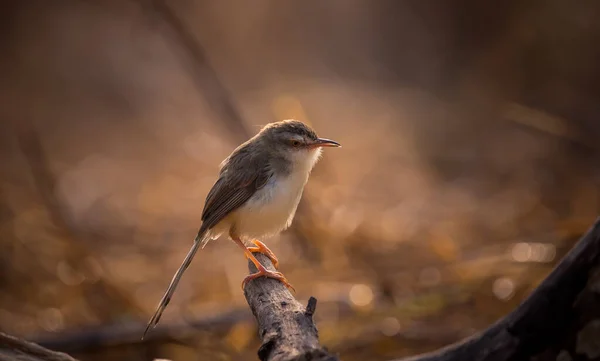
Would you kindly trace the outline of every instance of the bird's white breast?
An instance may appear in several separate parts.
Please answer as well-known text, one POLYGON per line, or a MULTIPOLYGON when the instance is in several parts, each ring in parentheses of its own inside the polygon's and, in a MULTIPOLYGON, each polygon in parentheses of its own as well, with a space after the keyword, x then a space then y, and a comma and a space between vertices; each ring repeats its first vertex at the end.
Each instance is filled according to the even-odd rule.
POLYGON ((286 175, 276 174, 241 207, 237 210, 233 221, 236 233, 245 238, 257 238, 275 234, 289 227, 293 219, 311 170, 320 156, 320 150, 314 150, 304 154, 299 154, 290 173, 286 175))

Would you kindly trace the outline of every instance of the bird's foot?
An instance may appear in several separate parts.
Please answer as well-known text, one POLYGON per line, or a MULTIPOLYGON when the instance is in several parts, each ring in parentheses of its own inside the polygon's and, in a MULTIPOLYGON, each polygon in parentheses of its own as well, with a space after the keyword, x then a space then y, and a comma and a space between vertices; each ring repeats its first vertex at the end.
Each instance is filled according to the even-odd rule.
POLYGON ((257 278, 262 277, 272 278, 278 280, 284 284, 288 288, 295 292, 294 288, 287 280, 284 275, 280 272, 267 270, 264 266, 260 265, 261 266, 256 268, 258 268, 258 272, 251 274, 244 279, 242 283, 242 289, 244 289, 247 283, 252 280, 257 278))
POLYGON ((261 253, 268 257, 271 261, 276 270, 279 266, 279 262, 277 258, 273 252, 263 243, 257 240, 253 240, 252 243, 256 246, 252 247, 247 247, 248 250, 253 253, 261 253))

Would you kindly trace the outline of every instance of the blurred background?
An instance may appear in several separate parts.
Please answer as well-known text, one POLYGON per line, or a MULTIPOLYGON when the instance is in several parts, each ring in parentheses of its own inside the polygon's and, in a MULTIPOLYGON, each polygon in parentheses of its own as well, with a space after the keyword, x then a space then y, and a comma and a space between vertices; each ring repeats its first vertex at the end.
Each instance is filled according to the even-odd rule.
POLYGON ((159 325, 144 343, 138 342, 143 328, 191 244, 199 224, 204 198, 215 180, 220 161, 268 122, 294 117, 312 125, 320 135, 340 141, 344 148, 327 151, 313 172, 292 228, 267 243, 281 259, 281 269, 296 288, 298 300, 319 299, 316 316, 321 342, 346 360, 384 360, 428 351, 476 333, 515 308, 544 277, 592 223, 600 211, 600 46, 600 3, 592 1, 359 0, 295 1, 190 0, 18 1, 3 1, 0 23, 0 288, 0 330, 68 352, 82 360, 255 360, 259 342, 255 323, 239 288, 248 266, 241 251, 225 238, 213 242, 197 255, 159 325))

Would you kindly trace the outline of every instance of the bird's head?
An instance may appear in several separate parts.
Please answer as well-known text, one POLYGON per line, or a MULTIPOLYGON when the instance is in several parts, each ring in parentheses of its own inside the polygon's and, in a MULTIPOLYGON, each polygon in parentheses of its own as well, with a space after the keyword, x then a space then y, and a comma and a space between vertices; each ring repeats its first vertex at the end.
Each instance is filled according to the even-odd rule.
POLYGON ((285 149, 291 152, 297 152, 315 150, 324 147, 340 147, 341 145, 337 142, 329 139, 319 138, 314 130, 307 125, 297 120, 283 120, 283 121, 267 124, 258 135, 262 137, 273 146, 281 149, 285 149))
POLYGON ((271 123, 265 126, 258 135, 269 147, 271 152, 275 152, 289 159, 294 163, 301 162, 310 162, 312 167, 318 158, 323 147, 338 147, 342 146, 338 142, 328 139, 318 137, 315 131, 305 124, 297 120, 284 120, 279 122, 271 123))

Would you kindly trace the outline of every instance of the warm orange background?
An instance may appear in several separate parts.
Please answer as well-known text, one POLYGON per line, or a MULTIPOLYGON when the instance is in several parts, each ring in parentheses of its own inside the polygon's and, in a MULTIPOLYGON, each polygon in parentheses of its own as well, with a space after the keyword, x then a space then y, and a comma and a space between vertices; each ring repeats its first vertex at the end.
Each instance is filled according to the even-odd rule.
POLYGON ((119 340, 129 346, 110 344, 71 353, 83 360, 148 360, 157 357, 178 360, 253 360, 258 346, 255 326, 239 287, 248 267, 238 247, 223 239, 209 244, 194 260, 160 325, 178 325, 170 340, 161 333, 143 345, 134 343, 171 278, 189 248, 198 225, 203 203, 223 157, 267 122, 293 117, 311 124, 320 135, 340 141, 344 148, 328 150, 314 171, 292 229, 266 242, 276 253, 300 300, 315 296, 319 301, 316 315, 322 343, 347 360, 384 360, 429 350, 475 333, 514 308, 542 278, 597 216, 600 208, 599 177, 600 7, 596 2, 522 2, 440 1, 342 0, 312 1, 239 0, 169 1, 167 10, 157 1, 39 1, 9 1, 1 13, 0 93, 0 330, 33 340, 53 342, 86 332, 125 333, 119 340), (218 318, 218 323, 190 329, 186 322, 218 318))

